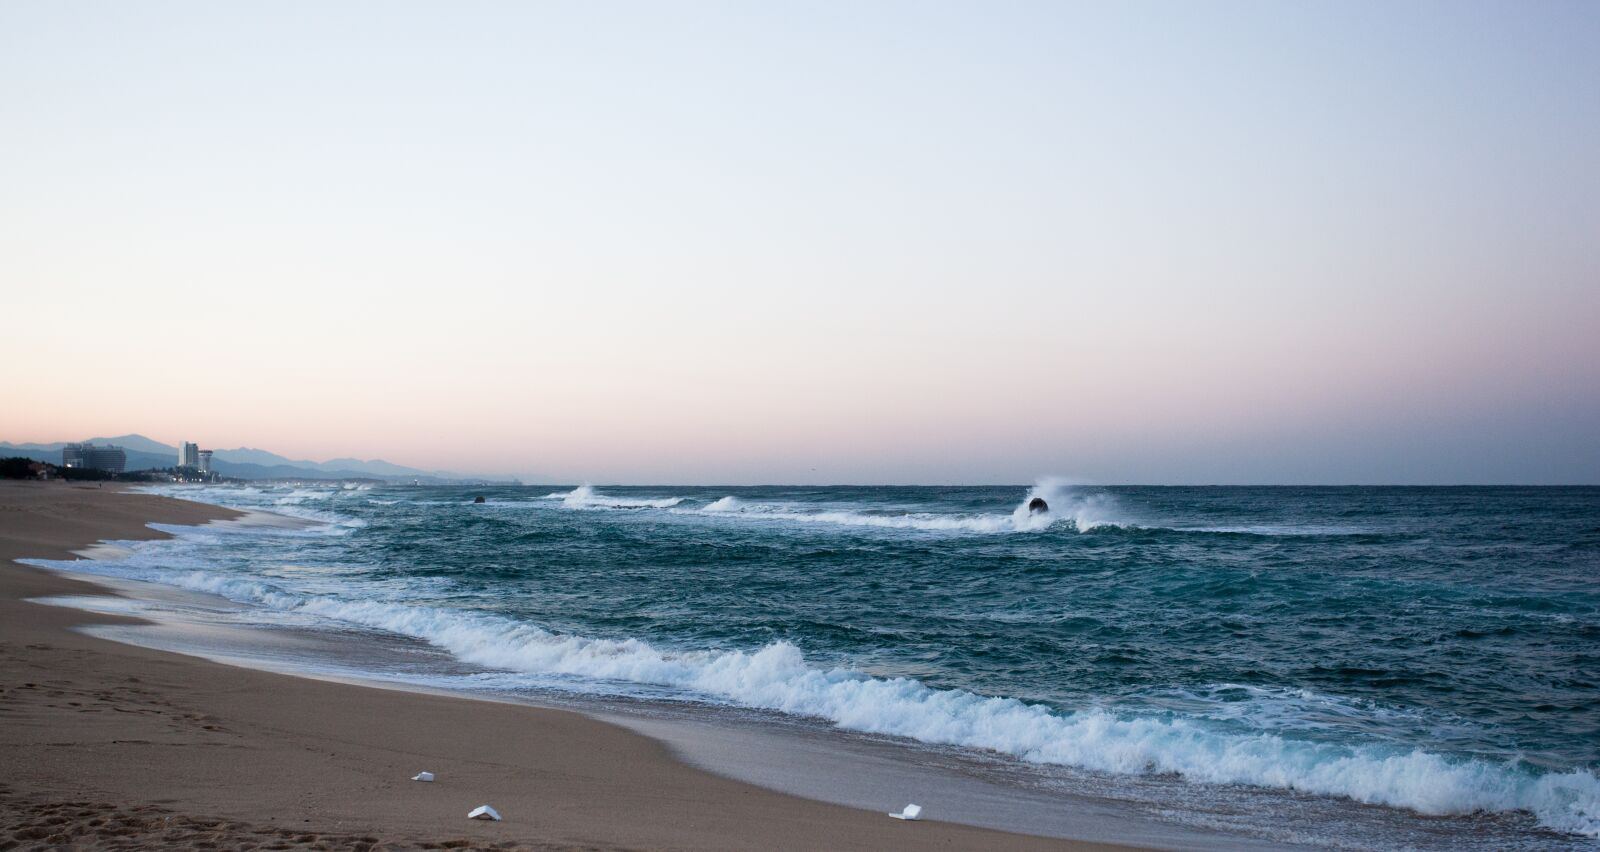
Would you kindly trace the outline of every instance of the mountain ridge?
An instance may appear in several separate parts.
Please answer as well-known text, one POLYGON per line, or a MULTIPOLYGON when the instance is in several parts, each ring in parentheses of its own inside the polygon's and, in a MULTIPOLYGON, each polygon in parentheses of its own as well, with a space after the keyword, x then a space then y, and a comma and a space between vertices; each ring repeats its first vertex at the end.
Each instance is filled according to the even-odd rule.
MULTIPOLYGON (((248 479, 282 478, 335 479, 368 478, 410 481, 516 481, 509 476, 477 476, 441 470, 427 470, 400 465, 380 459, 335 458, 324 462, 292 459, 260 448, 213 449, 213 470, 225 476, 248 479)), ((122 436, 90 438, 82 441, 30 442, 15 443, 0 441, 0 454, 17 454, 40 461, 59 463, 61 450, 70 443, 89 443, 122 447, 127 455, 127 471, 158 469, 175 466, 179 447, 165 444, 137 433, 122 436)))

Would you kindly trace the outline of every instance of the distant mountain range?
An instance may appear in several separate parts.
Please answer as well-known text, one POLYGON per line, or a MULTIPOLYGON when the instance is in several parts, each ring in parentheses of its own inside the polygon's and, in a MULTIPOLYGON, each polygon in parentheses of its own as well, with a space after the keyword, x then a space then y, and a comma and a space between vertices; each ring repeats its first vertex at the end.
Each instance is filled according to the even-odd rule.
MULTIPOLYGON (((213 449, 212 468, 221 475, 244 479, 377 479, 395 483, 421 482, 426 484, 475 483, 490 481, 515 482, 507 478, 471 476, 447 471, 430 471, 398 465, 379 459, 367 460, 339 458, 323 462, 294 460, 260 448, 213 449)), ((57 464, 61 463, 61 449, 70 443, 86 443, 121 446, 126 452, 126 471, 169 468, 177 465, 178 449, 138 434, 130 434, 116 437, 95 437, 83 441, 15 444, 0 441, 0 456, 21 456, 57 464)))

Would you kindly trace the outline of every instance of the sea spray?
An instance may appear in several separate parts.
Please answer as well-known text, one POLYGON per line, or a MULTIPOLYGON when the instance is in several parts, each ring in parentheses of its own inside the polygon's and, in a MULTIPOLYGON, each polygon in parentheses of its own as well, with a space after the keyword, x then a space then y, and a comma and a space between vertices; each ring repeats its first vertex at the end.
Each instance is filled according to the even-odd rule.
POLYGON ((578 487, 569 492, 558 492, 545 495, 544 499, 559 499, 566 508, 581 509, 610 508, 617 509, 635 509, 648 508, 663 509, 675 506, 682 502, 683 498, 677 497, 650 499, 611 497, 596 492, 593 486, 586 484, 578 487))
POLYGON ((699 512, 760 520, 942 532, 1001 533, 1043 531, 1060 524, 1082 532, 1104 527, 1123 526, 1115 499, 1104 493, 1087 494, 1080 492, 1072 481, 1058 478, 1041 479, 1009 514, 993 513, 956 514, 867 512, 780 504, 750 503, 729 495, 701 507, 699 512), (1046 500, 1051 509, 1043 512, 1030 511, 1029 504, 1036 497, 1046 500))

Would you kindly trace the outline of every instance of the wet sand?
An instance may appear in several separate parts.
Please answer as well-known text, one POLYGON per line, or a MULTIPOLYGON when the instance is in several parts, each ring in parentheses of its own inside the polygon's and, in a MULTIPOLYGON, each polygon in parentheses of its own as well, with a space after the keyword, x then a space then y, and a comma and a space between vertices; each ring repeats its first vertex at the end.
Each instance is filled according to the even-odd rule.
POLYGON ((163 538, 146 523, 191 524, 237 517, 232 510, 161 497, 55 483, 0 482, 0 847, 140 847, 285 848, 780 849, 1110 849, 1104 845, 1018 835, 929 820, 908 824, 868 811, 803 799, 717 776, 685 765, 656 740, 568 711, 363 687, 271 673, 97 639, 69 629, 84 623, 128 623, 130 619, 26 602, 44 596, 109 594, 99 586, 12 562, 25 557, 64 559, 102 539, 163 538), (487 802, 506 818, 497 823, 466 820, 469 809, 487 802), (438 774, 432 785, 408 780, 421 769, 438 774))

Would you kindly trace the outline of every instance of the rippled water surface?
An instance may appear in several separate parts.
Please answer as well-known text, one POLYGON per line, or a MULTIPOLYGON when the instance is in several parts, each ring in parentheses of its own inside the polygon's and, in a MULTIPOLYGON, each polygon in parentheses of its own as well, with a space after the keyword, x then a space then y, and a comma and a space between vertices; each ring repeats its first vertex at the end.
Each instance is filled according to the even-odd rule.
MULTIPOLYGON (((1261 791, 1261 829, 1286 812, 1282 795, 1377 805, 1398 833, 1332 837, 1324 814, 1295 836, 1316 844, 1426 845, 1430 842, 1582 846, 1600 830, 1600 488, 1106 488, 1048 483, 1000 488, 213 488, 183 496, 316 518, 329 525, 302 531, 194 531, 95 570, 211 591, 308 624, 361 626, 421 638, 513 684, 777 710, 857 731, 894 735, 1117 783, 1189 790, 1200 803, 1223 791, 1261 791), (1049 513, 1028 513, 1029 496, 1047 498, 1049 513)), ((1230 804, 1229 827, 1251 827, 1249 797, 1230 804)))

